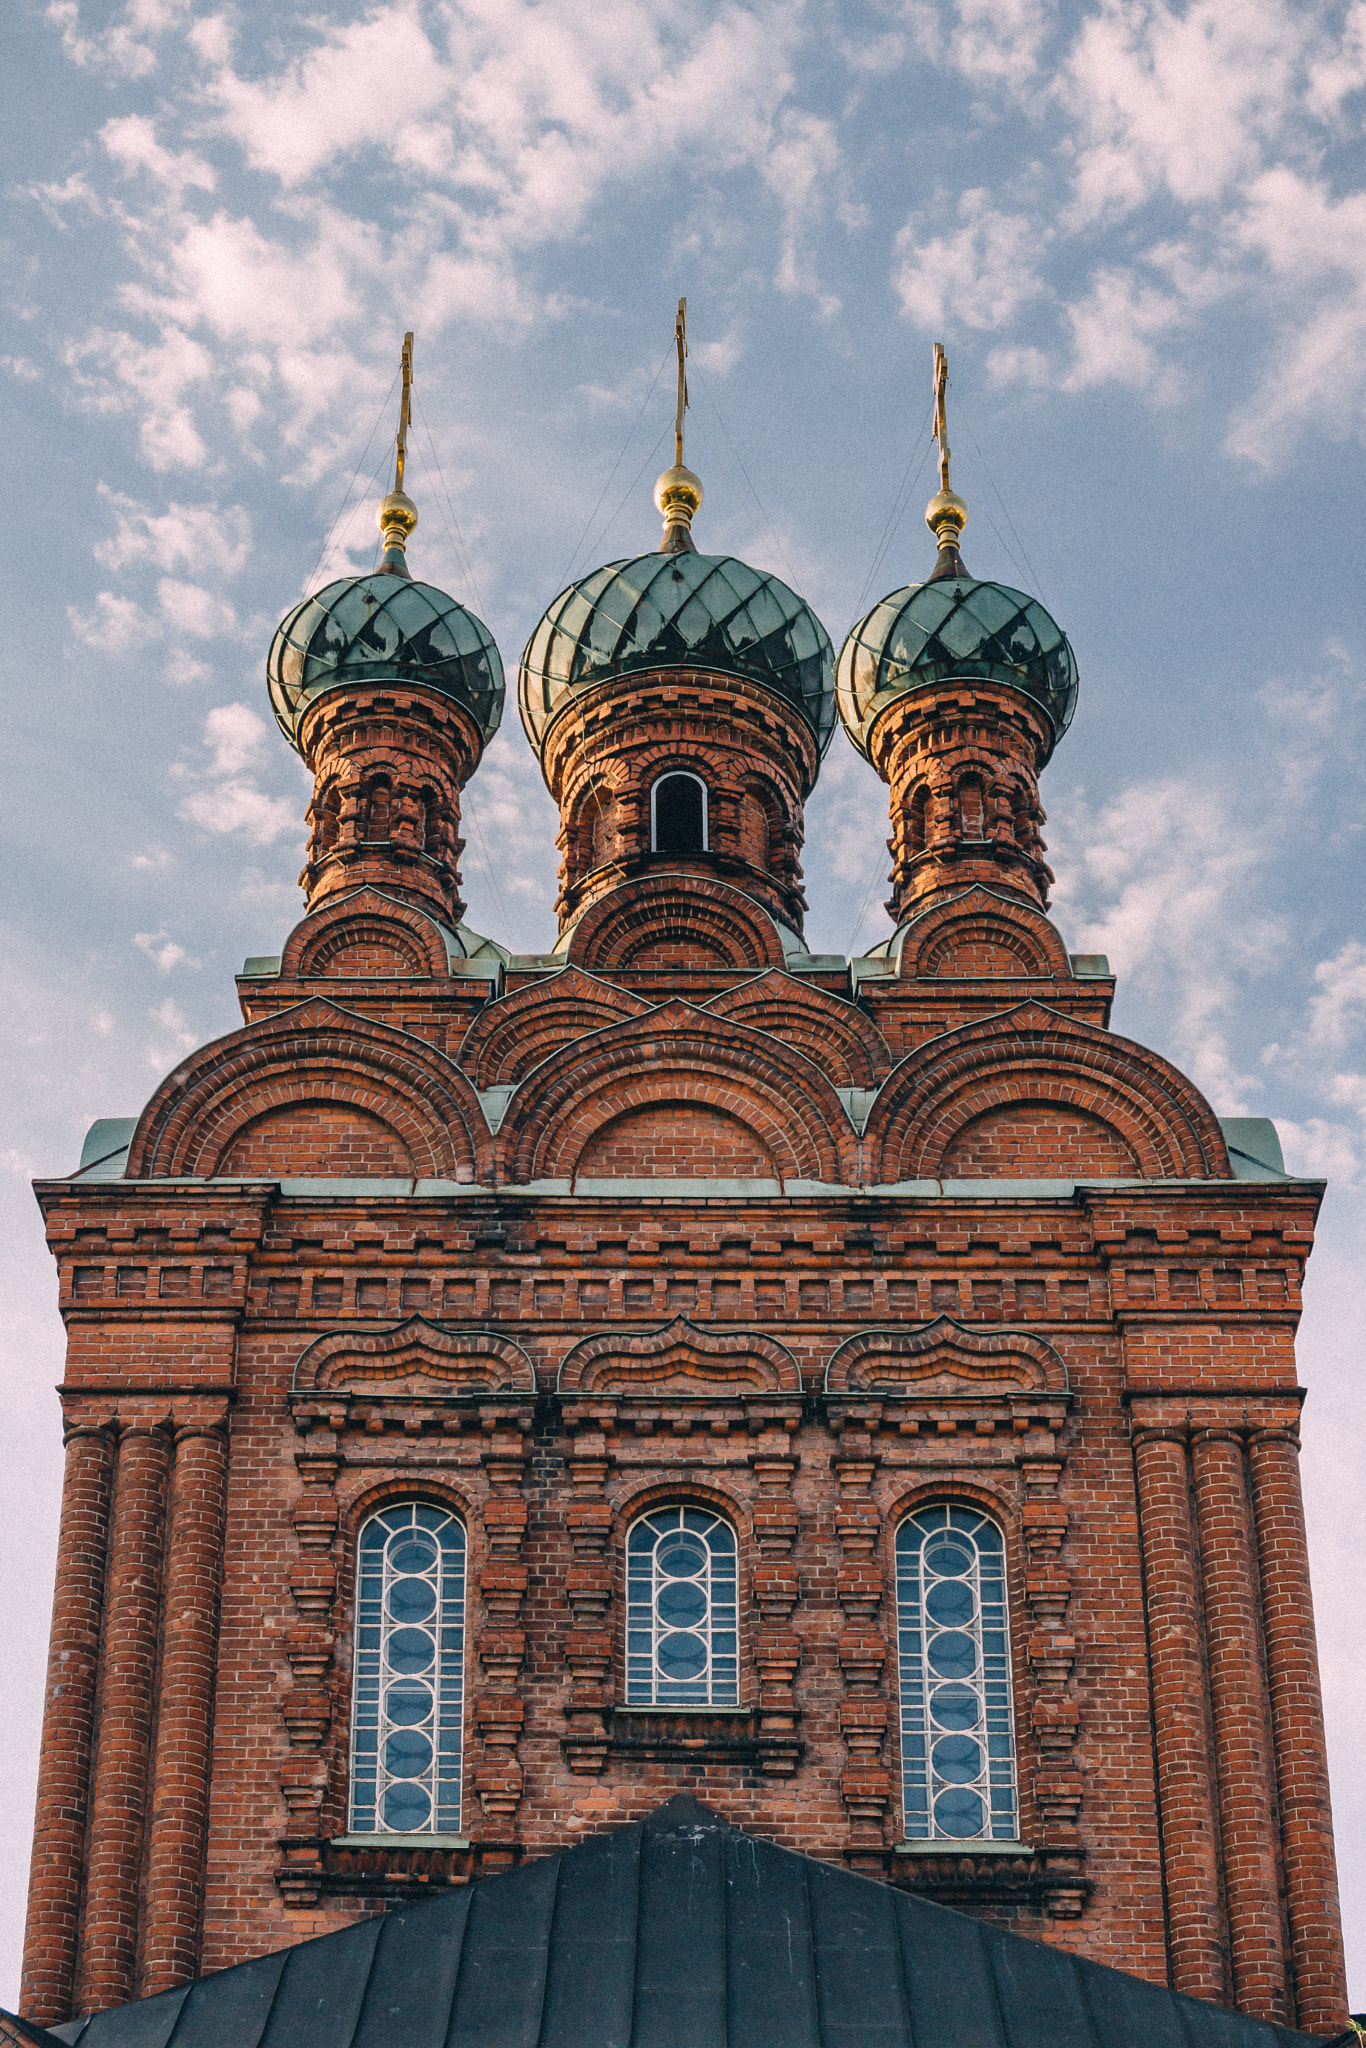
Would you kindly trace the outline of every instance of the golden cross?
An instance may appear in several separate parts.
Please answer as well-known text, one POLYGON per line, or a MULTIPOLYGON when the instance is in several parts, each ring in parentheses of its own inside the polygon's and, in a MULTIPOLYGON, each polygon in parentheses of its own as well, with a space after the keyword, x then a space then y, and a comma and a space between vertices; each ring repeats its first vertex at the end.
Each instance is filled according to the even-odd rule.
POLYGON ((689 404, 686 371, 687 346, 686 325, 686 298, 680 298, 676 316, 675 335, 678 371, 676 422, 675 429, 676 451, 676 467, 683 467, 684 425, 684 414, 689 404))
POLYGON ((402 382, 400 412, 396 448, 395 493, 402 493, 407 447, 407 434, 411 419, 411 396, 413 341, 413 332, 405 333, 402 350, 401 371, 402 382))
POLYGON ((934 435, 939 447, 940 489, 946 493, 950 488, 949 479, 950 450, 946 430, 945 403, 948 374, 946 354, 942 343, 935 343, 934 348, 933 390, 934 394, 934 435))

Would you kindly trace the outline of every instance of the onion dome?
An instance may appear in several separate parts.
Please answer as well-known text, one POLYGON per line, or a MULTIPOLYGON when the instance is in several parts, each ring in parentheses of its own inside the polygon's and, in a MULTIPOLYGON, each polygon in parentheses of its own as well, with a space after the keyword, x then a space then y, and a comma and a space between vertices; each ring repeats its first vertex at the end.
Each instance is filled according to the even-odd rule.
POLYGON ((1066 635, 1039 601, 1008 585, 974 580, 962 560, 959 545, 969 508, 949 487, 950 454, 945 421, 947 366, 942 345, 935 344, 935 437, 939 445, 940 488, 927 505, 925 519, 937 542, 937 561, 926 583, 907 585, 884 598, 850 630, 840 653, 837 676, 838 712, 852 743, 867 756, 874 724, 890 703, 914 691, 960 680, 983 680, 1007 685, 1030 699, 1044 713, 1051 730, 1048 755, 1071 723, 1078 689, 1078 668, 1066 635))
POLYGON ((502 714, 505 687, 501 660, 491 634, 477 616, 441 590, 382 564, 378 571, 333 582, 295 607, 282 622, 272 643, 267 662, 268 685, 276 719, 289 742, 297 748, 300 723, 311 702, 327 690, 377 682, 424 686, 454 700, 471 713, 486 741, 497 730, 502 714))
POLYGON ((477 616, 439 588, 413 579, 406 562, 406 543, 419 520, 417 508, 403 490, 411 374, 412 334, 404 342, 403 385, 394 487, 376 509, 384 548, 376 571, 335 581, 296 605, 278 627, 267 660, 268 687, 277 722, 296 751, 300 726, 310 704, 326 691, 358 684, 391 683, 433 689, 469 711, 486 743, 501 723, 505 687, 501 658, 489 630, 477 616))
POLYGON ((1025 593, 1004 584, 978 581, 965 573, 908 585, 886 597, 852 628, 840 653, 837 680, 839 714, 852 743, 866 755, 873 726, 887 705, 908 692, 964 678, 1008 684, 1042 709, 1051 728, 1050 753, 1071 722, 1077 696, 1078 671, 1069 641, 1043 606, 1025 593))
POLYGON ((692 549, 653 553, 609 563, 570 585, 553 602, 530 637, 520 668, 519 703, 527 735, 539 751, 551 722, 581 694, 603 680, 628 673, 692 667, 763 684, 793 704, 811 725, 823 753, 835 725, 834 656, 829 635, 809 607, 781 580, 729 556, 700 554, 692 549))

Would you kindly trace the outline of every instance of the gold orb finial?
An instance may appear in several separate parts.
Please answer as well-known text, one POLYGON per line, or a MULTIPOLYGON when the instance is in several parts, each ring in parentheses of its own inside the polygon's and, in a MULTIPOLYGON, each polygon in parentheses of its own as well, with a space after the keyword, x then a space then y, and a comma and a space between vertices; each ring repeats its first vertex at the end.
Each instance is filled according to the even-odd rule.
POLYGON ((690 529, 693 518, 702 503, 704 494, 701 480, 680 462, 661 473, 655 487, 654 496, 656 506, 664 517, 665 530, 660 553, 695 551, 690 529))
POLYGON ((419 519, 417 507, 403 490, 407 434, 411 418, 411 401, 413 334, 410 330, 404 337, 401 364, 402 383, 393 490, 379 503, 376 515, 383 542, 380 570, 387 573, 407 577, 411 574, 406 561, 406 544, 419 519))
POLYGON ((950 487, 950 450, 947 436, 945 406, 948 376, 946 353, 941 342, 934 345, 934 436, 938 444, 940 488, 926 507, 925 520, 936 541, 938 556, 929 580, 967 576, 958 545, 969 516, 966 504, 950 487))

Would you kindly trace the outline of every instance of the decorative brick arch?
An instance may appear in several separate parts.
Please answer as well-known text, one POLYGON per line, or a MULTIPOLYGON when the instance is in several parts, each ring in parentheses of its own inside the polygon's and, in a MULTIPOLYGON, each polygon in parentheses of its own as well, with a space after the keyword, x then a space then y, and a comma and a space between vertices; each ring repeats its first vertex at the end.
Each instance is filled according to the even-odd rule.
POLYGON ((294 1370, 293 1387, 298 1392, 326 1390, 408 1392, 536 1394, 536 1374, 530 1357, 516 1341, 490 1332, 453 1332, 418 1314, 388 1331, 363 1330, 334 1332, 315 1340, 301 1355, 294 1370))
POLYGON ((651 1006, 627 990, 617 988, 569 965, 550 978, 519 990, 486 1006, 469 1028, 456 1058, 477 1089, 513 1084, 562 1047, 614 1023, 644 1015, 651 1006))
POLYGON ((361 1472, 341 1474, 338 1480, 339 1532, 343 1539, 343 1575, 344 1605, 350 1604, 355 1572, 355 1540, 363 1523, 373 1514, 398 1503, 421 1502, 454 1514, 464 1525, 473 1550, 477 1536, 482 1535, 480 1506, 461 1474, 438 1470, 417 1468, 411 1471, 390 1472, 378 1477, 361 1472))
POLYGON ((627 884, 593 903, 576 924, 566 950, 569 961, 593 972, 626 972, 651 965, 651 957, 672 964, 690 952, 700 967, 732 972, 784 966, 784 953, 776 926, 767 911, 747 895, 720 882, 713 875, 670 872, 627 884))
POLYGON ((905 928, 901 941, 900 972, 902 980, 939 977, 1019 977, 1073 980, 1073 972, 1067 951, 1056 928, 1038 909, 978 886, 935 904, 905 928))
POLYGON ((502 1178, 513 1183, 572 1176, 592 1139, 619 1118, 673 1103, 700 1113, 706 1110, 748 1131, 781 1177, 848 1183, 855 1173, 856 1141, 839 1096, 814 1063, 774 1039, 675 1001, 568 1046, 527 1076, 510 1103, 498 1139, 502 1178))
POLYGON ((1032 1333, 972 1330, 948 1317, 941 1317, 915 1329, 866 1330, 844 1341, 832 1355, 826 1369, 825 1392, 846 1394, 909 1392, 923 1398, 939 1394, 1038 1391, 1068 1393, 1067 1367, 1053 1346, 1032 1333))
MULTIPOLYGON (((868 1178, 884 1183, 941 1176, 955 1139, 982 1118, 1033 1120, 1046 1134, 1049 1119, 1104 1127, 1117 1151, 1133 1158, 1134 1178, 1229 1178, 1228 1154, 1217 1120, 1198 1090, 1169 1063, 1143 1047, 1032 1002, 933 1039, 902 1061, 879 1094, 865 1132, 868 1178)), ((1019 1145, 1010 1177, 1030 1176, 1027 1145, 1019 1145)), ((1088 1177, 1086 1170, 1070 1176, 1055 1163, 1036 1169, 1042 1177, 1088 1177)), ((1112 1168, 1090 1177, 1113 1177, 1112 1168)))
MULTIPOLYGON (((318 997, 202 1047, 165 1079, 142 1113, 129 1153, 127 1178, 213 1177, 236 1140, 249 1129, 270 1131, 265 1119, 283 1119, 282 1133, 289 1131, 288 1119, 314 1109, 327 1118, 353 1118, 362 1133, 377 1129, 391 1137, 396 1155, 410 1163, 398 1172, 422 1178, 474 1179, 488 1160, 490 1141, 475 1092, 454 1064, 420 1037, 366 1020, 318 997)), ((282 1177, 265 1164, 256 1177, 282 1177)))
POLYGON ((281 979, 342 978, 446 977, 448 973, 447 935, 431 915, 371 887, 329 901, 301 921, 289 935, 281 955, 281 979))
POLYGON ((781 971, 771 969, 755 979, 717 995, 704 1006, 711 1013, 778 1038, 813 1059, 834 1085, 874 1090, 892 1067, 890 1048, 874 1025, 854 1004, 781 971))
MULTIPOLYGON (((727 1489, 720 1474, 681 1471, 672 1475, 643 1476, 635 1480, 614 1500, 612 1510, 617 1572, 624 1568, 624 1550, 620 1540, 632 1524, 653 1510, 668 1505, 694 1504, 717 1513, 730 1523, 740 1543, 739 1567, 742 1591, 749 1571, 748 1540, 753 1534, 752 1506, 727 1489)), ((746 1685, 742 1673, 741 1688, 742 1696, 746 1685)))
POLYGON ((581 1341, 567 1354, 560 1367, 557 1389, 562 1393, 691 1395, 801 1393, 801 1374, 795 1359, 783 1345, 762 1335, 744 1332, 715 1333, 679 1316, 661 1330, 648 1335, 605 1334, 581 1341))

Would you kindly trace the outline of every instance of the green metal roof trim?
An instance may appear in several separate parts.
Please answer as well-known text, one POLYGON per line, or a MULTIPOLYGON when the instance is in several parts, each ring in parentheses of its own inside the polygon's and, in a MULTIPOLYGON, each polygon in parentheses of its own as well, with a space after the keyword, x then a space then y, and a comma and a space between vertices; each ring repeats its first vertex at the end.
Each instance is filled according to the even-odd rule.
POLYGON ((608 564, 572 584, 554 600, 530 637, 519 671, 519 704, 527 735, 538 752, 551 721, 583 690, 614 675, 675 667, 698 667, 762 683, 793 703, 811 725, 823 753, 835 729, 834 652, 826 629, 804 601, 774 575, 757 570, 733 557, 686 552, 674 554, 653 553, 608 564))
POLYGON ((853 743, 865 755, 877 717, 899 696, 922 686, 962 679, 979 679, 1008 684, 1043 709, 1052 731, 1051 751, 1071 723, 1078 690, 1078 671, 1073 651, 1064 633, 1038 601, 1008 586, 961 576, 907 586, 887 596, 850 630, 840 654, 837 675, 838 712, 853 743))
POLYGON ((278 724, 293 747, 306 709, 324 691, 357 683, 389 682, 430 687, 466 707, 487 741, 501 721, 505 690, 501 658, 486 625, 440 589, 404 576, 376 572, 335 581, 301 602, 282 620, 266 660, 269 691, 278 724))
POLYGON ((58 2041, 87 2048, 677 2048, 1152 2048, 1291 2048, 1310 2039, 1014 1934, 732 1828, 692 1798, 678 1796, 647 1818, 425 1902, 377 1916, 170 1992, 36 2035, 36 2048, 58 2041))

